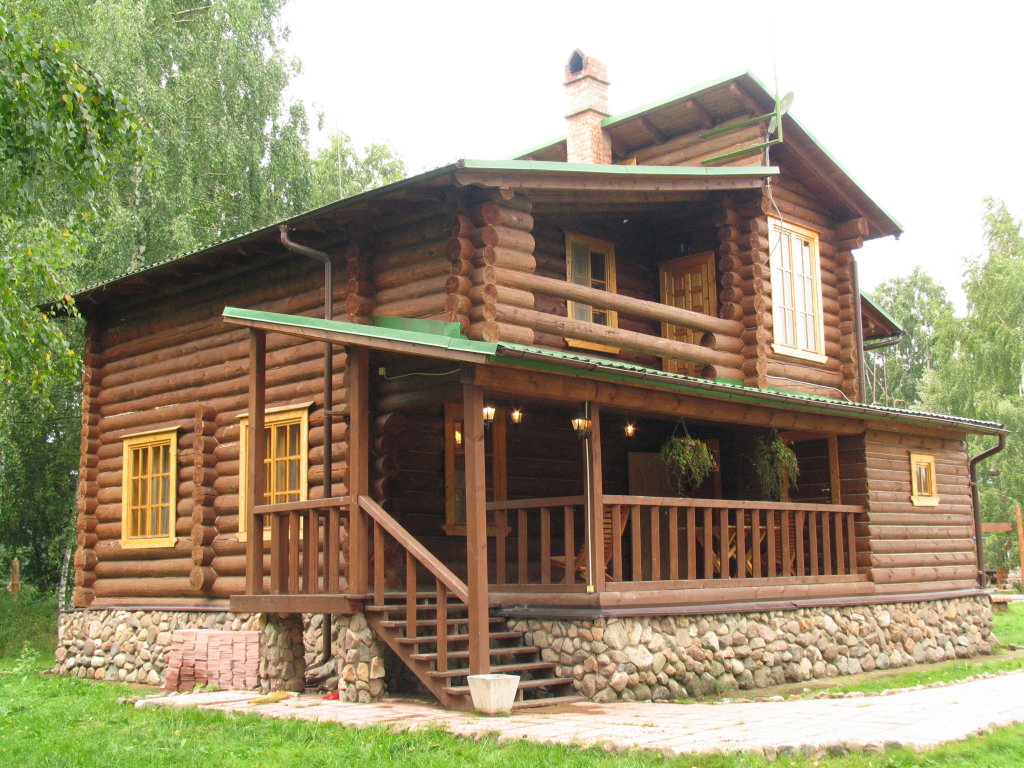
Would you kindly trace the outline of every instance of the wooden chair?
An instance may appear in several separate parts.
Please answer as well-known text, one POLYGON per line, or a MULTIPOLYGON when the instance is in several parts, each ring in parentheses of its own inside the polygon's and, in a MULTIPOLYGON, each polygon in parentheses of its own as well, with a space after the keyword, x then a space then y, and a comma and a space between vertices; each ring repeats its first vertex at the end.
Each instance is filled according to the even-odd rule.
MULTIPOLYGON (((613 529, 612 515, 605 510, 602 523, 604 554, 603 566, 605 570, 606 581, 611 581, 612 577, 608 569, 613 553, 613 543, 616 533, 613 529)), ((585 545, 577 553, 573 563, 573 572, 583 580, 587 581, 587 556, 585 545)), ((630 518, 630 508, 622 508, 620 515, 620 528, 617 534, 620 539, 624 534, 630 518)), ((565 556, 555 556, 551 558, 551 563, 561 569, 564 575, 565 567, 565 556)))

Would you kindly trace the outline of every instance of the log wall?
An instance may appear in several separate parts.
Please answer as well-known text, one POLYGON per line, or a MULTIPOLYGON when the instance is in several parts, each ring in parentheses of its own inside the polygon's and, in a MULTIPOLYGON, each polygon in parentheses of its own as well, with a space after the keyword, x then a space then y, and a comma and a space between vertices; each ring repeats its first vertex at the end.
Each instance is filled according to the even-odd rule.
MULTIPOLYGON (((190 604, 221 601, 244 589, 244 543, 238 541, 239 414, 247 409, 247 330, 225 325, 220 316, 225 305, 316 316, 322 314, 322 271, 305 257, 290 257, 273 259, 255 258, 243 267, 220 270, 216 276, 195 275, 186 288, 164 286, 157 301, 153 295, 125 300, 114 307, 116 315, 97 316, 90 322, 86 342, 79 518, 75 605, 134 604, 152 599, 190 604), (138 432, 178 428, 176 543, 175 547, 121 548, 122 439, 138 432)), ((322 345, 273 334, 268 337, 268 407, 309 403, 309 497, 322 497, 323 460, 322 345)), ((334 494, 343 494, 346 465, 345 424, 335 421, 334 494)), ((345 353, 340 347, 334 355, 335 408, 345 408, 345 353)), ((340 279, 334 293, 336 317, 345 315, 347 287, 340 279)), ((336 253, 339 264, 346 256, 336 253)))
POLYGON ((867 519, 858 526, 858 537, 870 545, 861 549, 861 566, 867 568, 878 593, 929 591, 976 586, 976 555, 973 538, 974 530, 966 445, 961 435, 951 432, 941 436, 925 436, 869 428, 864 437, 863 465, 848 468, 844 491, 850 490, 850 503, 857 503, 855 493, 864 494, 869 508, 867 519), (930 507, 911 504, 910 451, 935 455, 939 505, 930 507))

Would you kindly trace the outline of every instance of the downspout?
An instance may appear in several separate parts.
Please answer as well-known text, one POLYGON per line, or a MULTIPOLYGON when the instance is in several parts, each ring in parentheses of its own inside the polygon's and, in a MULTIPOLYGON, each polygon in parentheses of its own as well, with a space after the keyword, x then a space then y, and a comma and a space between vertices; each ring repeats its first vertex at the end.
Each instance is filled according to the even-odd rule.
MULTIPOLYGON (((333 399, 332 393, 333 375, 333 345, 327 341, 324 345, 324 365, 323 388, 325 449, 323 459, 324 469, 323 490, 324 499, 332 497, 333 399)), ((325 253, 294 242, 288 236, 289 228, 288 224, 279 224, 280 241, 287 250, 313 259, 324 264, 324 320, 332 320, 334 286, 333 281, 333 267, 330 257, 325 253)), ((323 616, 323 653, 320 664, 326 664, 332 656, 332 615, 326 612, 323 616)))
POLYGON ((855 337, 854 342, 859 353, 857 361, 858 391, 860 403, 867 402, 866 379, 864 361, 864 354, 863 321, 857 264, 855 257, 851 254, 850 268, 853 285, 853 291, 855 299, 854 304, 855 337))
POLYGON ((904 339, 906 335, 906 331, 901 329, 898 333, 890 337, 887 337, 881 340, 869 343, 865 343, 863 346, 863 351, 871 351, 896 345, 904 339))
POLYGON ((978 584, 983 588, 987 586, 984 565, 983 541, 981 531, 982 527, 980 503, 976 472, 976 465, 981 461, 999 452, 1005 447, 1006 434, 999 434, 997 445, 982 452, 970 459, 969 464, 969 473, 971 489, 977 555, 978 584))

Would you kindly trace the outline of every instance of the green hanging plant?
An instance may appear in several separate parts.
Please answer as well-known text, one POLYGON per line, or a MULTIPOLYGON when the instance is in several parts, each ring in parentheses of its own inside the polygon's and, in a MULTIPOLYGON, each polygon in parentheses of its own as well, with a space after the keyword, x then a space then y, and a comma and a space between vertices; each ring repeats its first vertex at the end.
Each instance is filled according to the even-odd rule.
POLYGON ((795 486, 799 471, 799 462, 790 442, 783 440, 776 432, 771 439, 758 437, 750 456, 754 474, 761 488, 763 499, 771 501, 781 501, 788 493, 790 488, 795 486))
POLYGON ((687 436, 683 438, 672 436, 666 439, 659 452, 658 457, 665 465, 671 481, 681 495, 688 491, 700 486, 716 468, 715 458, 707 444, 700 440, 687 436))

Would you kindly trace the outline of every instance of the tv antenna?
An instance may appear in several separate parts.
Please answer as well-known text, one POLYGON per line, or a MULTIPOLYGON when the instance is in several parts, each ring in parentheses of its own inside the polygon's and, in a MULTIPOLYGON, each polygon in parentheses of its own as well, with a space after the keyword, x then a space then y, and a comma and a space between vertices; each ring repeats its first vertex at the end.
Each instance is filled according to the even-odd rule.
POLYGON ((765 149, 783 142, 783 135, 782 118, 790 109, 794 99, 794 92, 788 92, 780 99, 776 90, 775 106, 774 110, 766 114, 717 127, 701 133, 699 138, 707 138, 727 133, 745 127, 768 121, 767 132, 768 140, 714 157, 702 161, 702 165, 710 165, 765 149))

